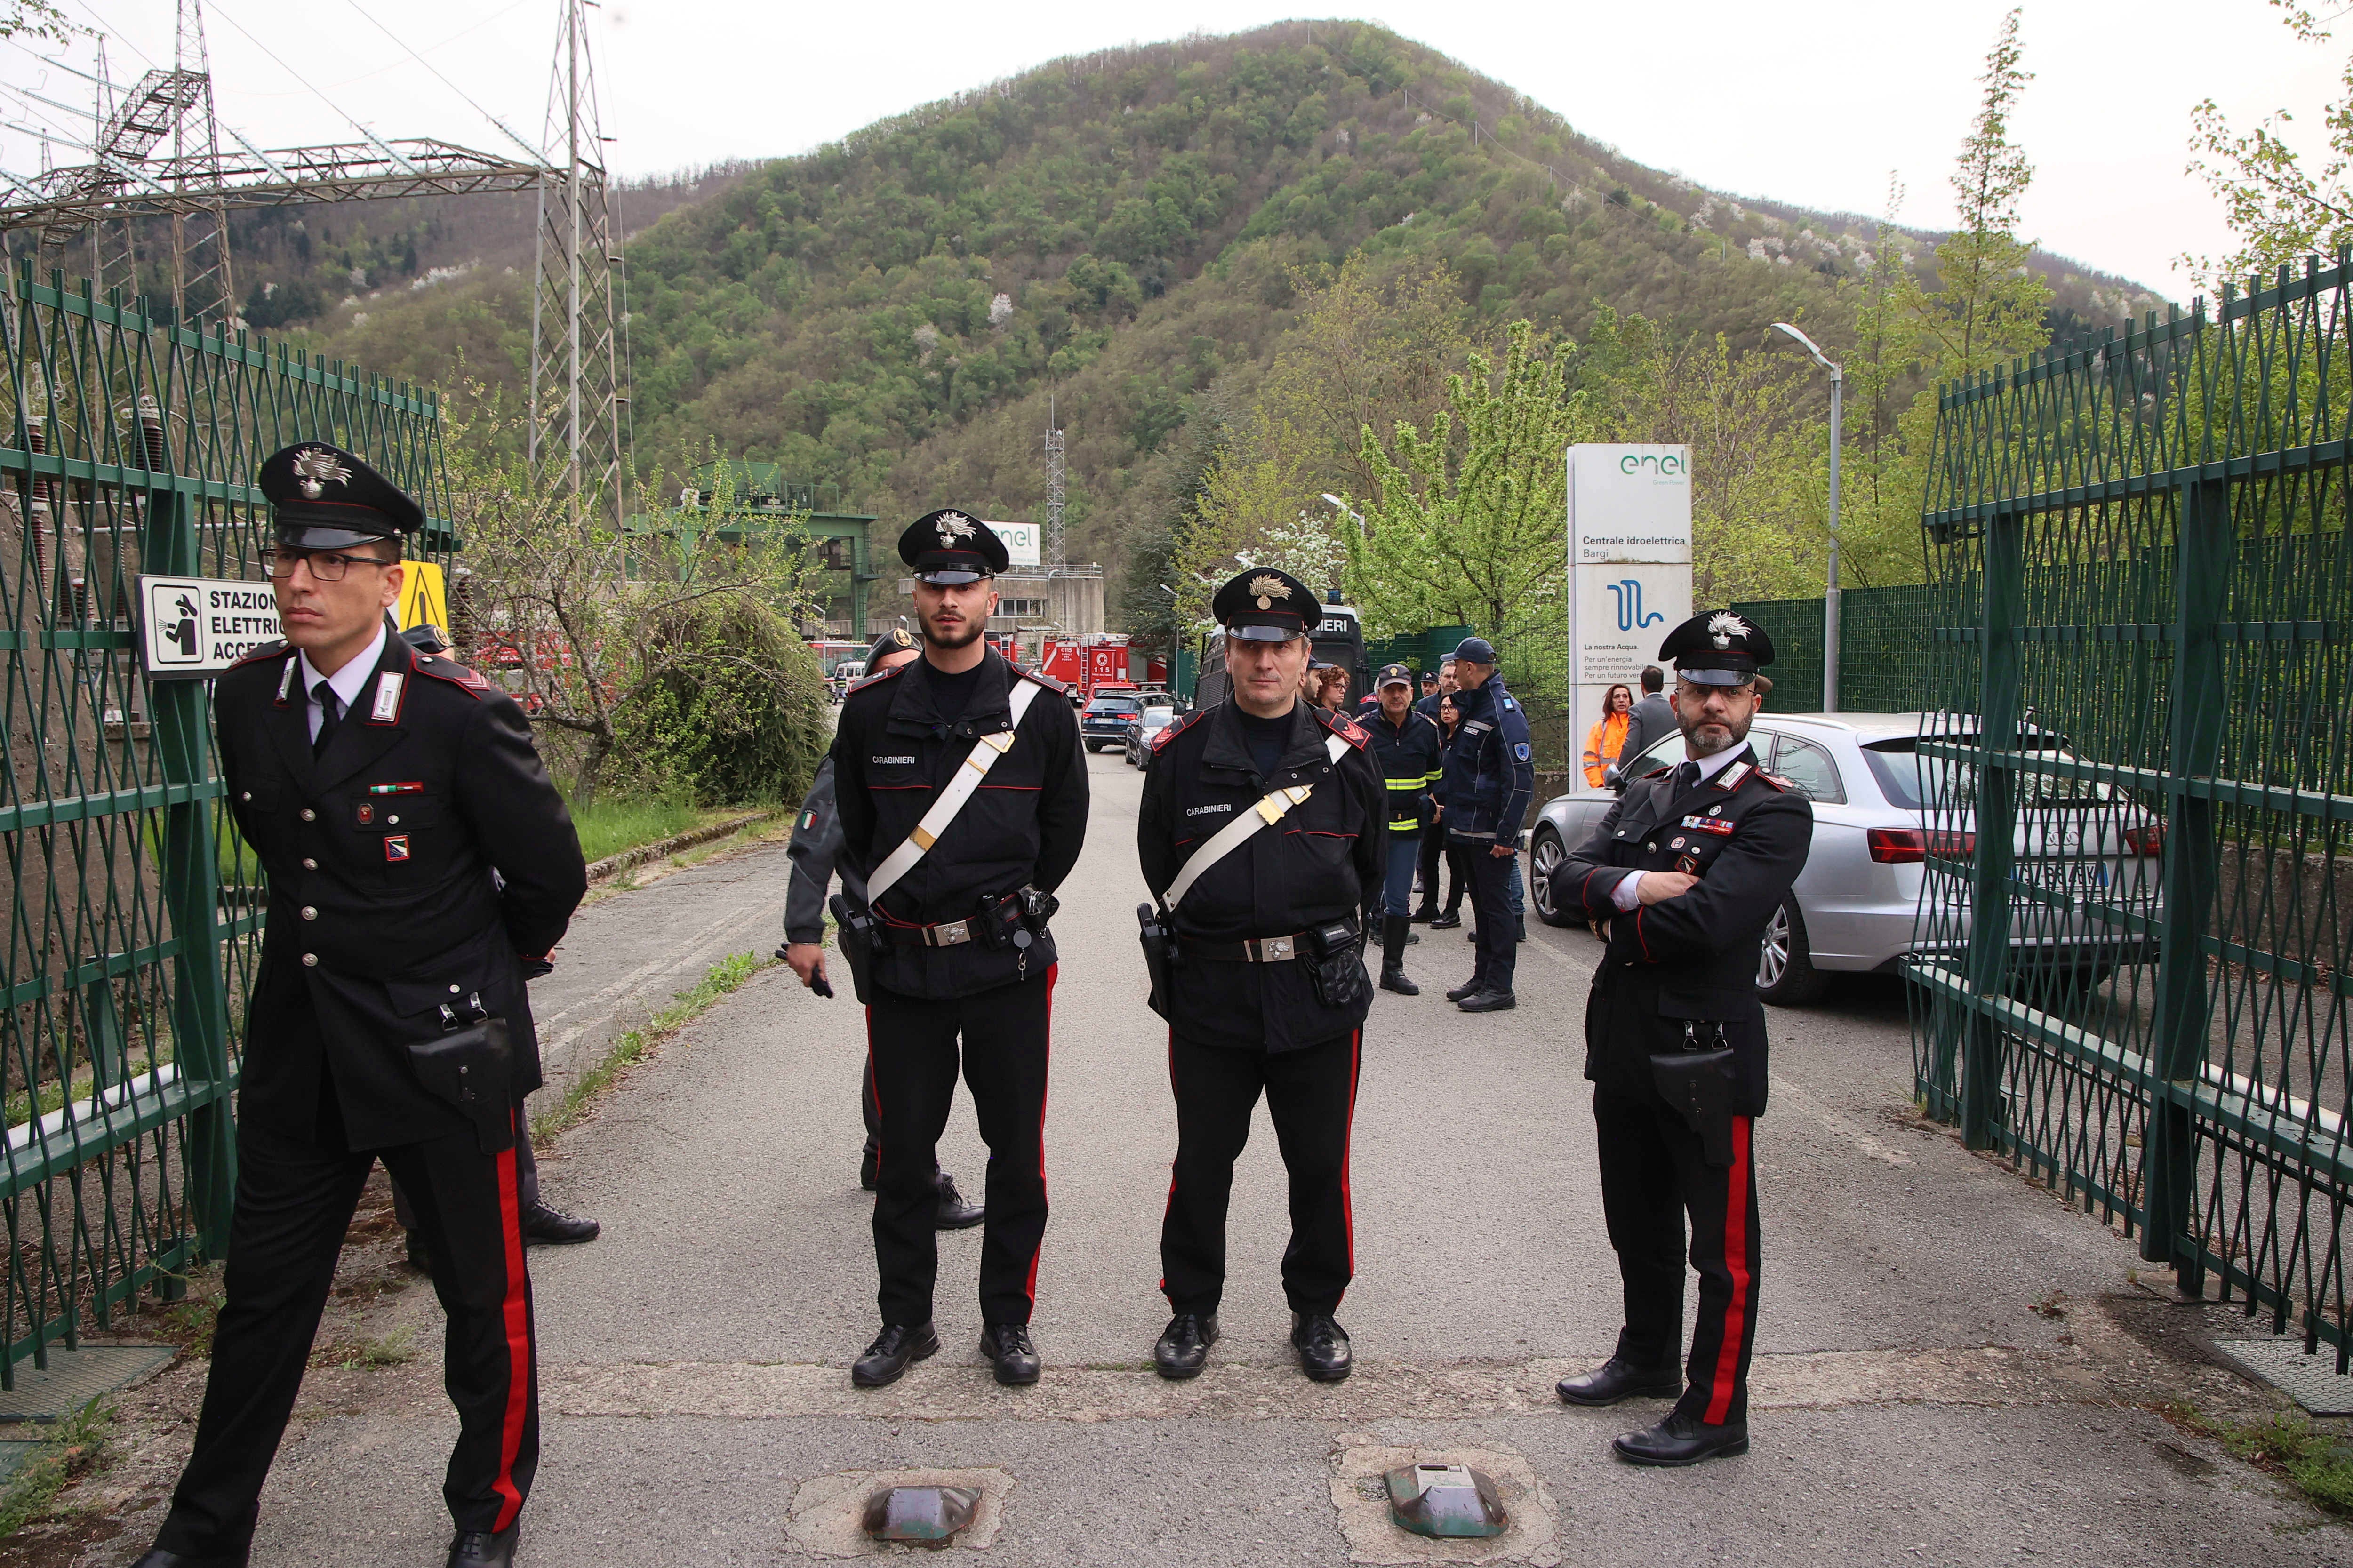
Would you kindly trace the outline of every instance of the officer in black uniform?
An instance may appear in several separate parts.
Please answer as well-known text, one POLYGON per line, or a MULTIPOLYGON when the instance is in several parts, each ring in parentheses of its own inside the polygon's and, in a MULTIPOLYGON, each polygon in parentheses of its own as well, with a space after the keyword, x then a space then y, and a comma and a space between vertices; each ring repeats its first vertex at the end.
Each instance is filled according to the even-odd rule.
POLYGON ((1014 667, 987 644, 983 632, 998 602, 991 582, 1008 562, 1003 542, 971 513, 944 509, 919 519, 902 533, 899 553, 913 570, 923 657, 860 681, 845 697, 832 754, 842 837, 841 869, 863 881, 873 902, 843 934, 845 952, 871 969, 860 989, 865 1001, 880 1152, 874 1224, 883 1329, 851 1371, 860 1386, 888 1384, 939 1346, 933 1322, 938 1198, 935 1153, 961 1062, 989 1155, 979 1285, 983 1350, 1001 1384, 1034 1384, 1041 1366, 1029 1331, 1048 1205, 1042 1135, 1056 948, 1047 927, 1056 889, 1080 857, 1090 791, 1077 721, 1061 683, 1014 667))
POLYGON ((1747 1450, 1747 1374, 1755 1333, 1761 1247, 1750 1135, 1767 1097, 1767 1037, 1754 980, 1763 929, 1807 861, 1813 826, 1808 800, 1760 768, 1746 740, 1757 705, 1757 669, 1774 657, 1765 633, 1727 611, 1694 616, 1669 635, 1659 654, 1678 666, 1672 705, 1691 760, 1633 780, 1591 837, 1550 874, 1557 907, 1608 924, 1608 943, 1588 1005, 1586 1031, 1607 1226, 1623 1279, 1625 1320, 1614 1355, 1600 1368, 1558 1384, 1564 1401, 1598 1406, 1641 1395, 1676 1399, 1665 1421, 1615 1439, 1616 1453, 1635 1463, 1676 1466, 1747 1450), (1696 1327, 1686 1363, 1674 1362, 1682 1319, 1685 1213, 1691 1220, 1690 1261, 1701 1276, 1696 1327))
POLYGON ((1494 649, 1484 638, 1466 638, 1457 648, 1455 703, 1461 721, 1447 750, 1444 824, 1451 844, 1471 850, 1472 894, 1476 922, 1476 955, 1472 978, 1447 994, 1462 1011, 1476 1013, 1515 1008, 1514 976, 1519 919, 1513 907, 1521 825, 1533 797, 1532 741, 1525 712, 1503 683, 1494 649))
POLYGON ((1432 790, 1442 777, 1444 744, 1437 721, 1413 709, 1412 671, 1403 664, 1385 666, 1375 679, 1374 710, 1357 720, 1372 737, 1371 752, 1386 784, 1388 831, 1381 923, 1382 963, 1379 984, 1384 989, 1408 995, 1419 994, 1419 988, 1402 970, 1403 949, 1412 939, 1410 925, 1411 900, 1422 836, 1435 832, 1432 790))
POLYGON ((309 441, 269 458, 258 485, 274 505, 277 540, 269 568, 287 640, 255 651, 217 680, 214 718, 225 790, 240 830, 267 869, 271 899, 249 1008, 238 1102, 237 1183, 221 1309, 195 1447, 144 1568, 226 1568, 246 1563, 263 1482, 298 1391, 346 1229, 371 1167, 380 1158, 411 1197, 448 1321, 446 1381, 460 1426, 442 1491, 456 1525, 450 1568, 511 1563, 538 1451, 534 1342, 516 1174, 515 1106, 541 1079, 524 976, 553 950, 586 888, 579 841, 515 702, 482 676, 394 637, 385 617, 401 587, 400 540, 422 523, 420 507, 353 454, 309 441))
POLYGON ((1366 731, 1351 719, 1303 701, 1298 689, 1319 609, 1314 593, 1288 573, 1257 568, 1237 575, 1214 596, 1211 610, 1225 629, 1231 697, 1160 731, 1147 765, 1137 825, 1140 865, 1171 940, 1155 948, 1155 1004, 1171 1024, 1170 1069, 1179 1134, 1162 1237, 1163 1287, 1175 1314, 1154 1350, 1156 1370, 1170 1379, 1197 1375, 1218 1336, 1232 1164, 1244 1148, 1256 1100, 1265 1093, 1289 1175, 1292 1237, 1282 1262, 1295 1351, 1309 1378, 1336 1382, 1352 1369, 1350 1340, 1334 1317, 1354 1270, 1348 1153, 1364 1022, 1372 994, 1360 952, 1384 877, 1388 807, 1366 731))
MULTIPOLYGON (((828 889, 836 871, 841 846, 839 820, 835 805, 833 761, 830 754, 820 762, 797 814, 786 853, 791 866, 784 919, 786 944, 778 953, 806 986, 827 998, 834 994, 824 960, 828 889)), ((860 1163, 860 1187, 876 1190, 880 1146, 870 1056, 861 1069, 860 1100, 867 1134, 860 1163)), ((938 1172, 937 1228, 960 1230, 982 1223, 984 1205, 965 1202, 950 1173, 938 1172)), ((919 644, 913 634, 895 626, 876 638, 866 657, 865 670, 875 675, 919 657, 919 644)), ((854 872, 842 868, 844 895, 853 908, 866 907, 864 884, 854 872)))

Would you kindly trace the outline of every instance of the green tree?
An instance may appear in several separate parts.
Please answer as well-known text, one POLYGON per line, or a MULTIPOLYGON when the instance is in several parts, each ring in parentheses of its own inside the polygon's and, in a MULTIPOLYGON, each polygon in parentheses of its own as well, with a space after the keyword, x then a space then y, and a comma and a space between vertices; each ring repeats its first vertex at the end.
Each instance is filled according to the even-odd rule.
POLYGON ((1501 366, 1474 352, 1465 371, 1446 382, 1447 406, 1436 415, 1426 436, 1410 422, 1398 422, 1387 443, 1369 426, 1362 434, 1365 460, 1374 476, 1373 498, 1359 504, 1364 527, 1345 534, 1351 593, 1371 636, 1389 636, 1449 623, 1493 631, 1560 604, 1565 580, 1566 447, 1581 437, 1580 410, 1565 390, 1564 359, 1523 320, 1507 328, 1501 366))
MULTIPOLYGON (((2189 173, 2199 175, 2223 204, 2226 220, 2240 241, 2238 248, 2221 257, 2179 258, 2218 297, 2225 288, 2314 253, 2333 254, 2353 239, 2353 53, 2349 53, 2338 82, 2344 92, 2324 108, 2327 151, 2315 169, 2285 142, 2281 128, 2295 119, 2285 109, 2246 133, 2238 133, 2211 97, 2193 109, 2189 173)), ((2333 36, 2309 7, 2294 0, 2271 0, 2301 43, 2326 44, 2333 36)))

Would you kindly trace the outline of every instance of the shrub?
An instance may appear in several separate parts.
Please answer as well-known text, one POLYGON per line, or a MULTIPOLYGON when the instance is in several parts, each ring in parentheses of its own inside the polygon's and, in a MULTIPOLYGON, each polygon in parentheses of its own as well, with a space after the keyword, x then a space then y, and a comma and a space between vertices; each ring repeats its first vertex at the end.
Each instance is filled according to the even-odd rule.
POLYGON ((681 603, 665 613, 651 643, 684 653, 656 679, 645 684, 614 716, 617 750, 634 764, 632 771, 691 796, 699 806, 797 801, 805 792, 827 745, 823 672, 815 656, 774 609, 743 595, 725 595, 681 603))

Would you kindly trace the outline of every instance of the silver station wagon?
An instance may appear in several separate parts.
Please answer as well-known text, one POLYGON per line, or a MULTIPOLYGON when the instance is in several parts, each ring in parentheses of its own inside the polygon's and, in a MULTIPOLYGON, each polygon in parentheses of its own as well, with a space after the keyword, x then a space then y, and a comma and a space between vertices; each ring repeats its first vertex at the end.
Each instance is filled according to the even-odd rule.
MULTIPOLYGON (((1961 911, 1921 910, 1928 855, 1965 861, 1974 848, 1973 817, 1951 804, 1975 799, 1971 765, 1919 754, 1923 714, 1774 714, 1755 719, 1749 742, 1767 770, 1788 780, 1814 804, 1814 837, 1806 867, 1767 926, 1756 980, 1762 999, 1780 1005, 1799 1005, 1818 997, 1831 972, 1892 972, 1906 955, 1933 955, 1930 933, 1948 946, 1966 937, 1961 911)), ((2119 964, 2146 958, 2146 941, 2082 910, 2088 902, 2152 919, 2158 912, 2162 821, 2129 796, 2100 782, 2025 773, 2014 844, 2017 877, 2034 889, 2013 916, 2012 970, 2089 988, 2119 964)), ((1532 904, 1548 924, 1572 923, 1553 901, 1549 873, 1596 828, 1618 797, 1616 790, 1580 785, 1544 805, 1531 833, 1532 904)), ((1683 738, 1677 732, 1663 738, 1621 769, 1628 779, 1684 760, 1683 738)), ((2065 757, 2063 742, 2042 735, 2039 747, 2065 757)))

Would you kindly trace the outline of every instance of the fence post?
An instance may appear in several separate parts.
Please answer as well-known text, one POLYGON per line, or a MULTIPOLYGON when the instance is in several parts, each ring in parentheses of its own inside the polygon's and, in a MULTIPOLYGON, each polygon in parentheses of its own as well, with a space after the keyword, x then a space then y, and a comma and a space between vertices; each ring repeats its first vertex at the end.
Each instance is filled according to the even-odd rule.
POLYGON ((2194 778, 2212 778, 2219 765, 2225 712, 2222 647, 2214 629, 2228 609, 2234 547, 2228 482, 2219 479, 2194 482, 2178 491, 2173 682, 2168 696, 2168 775, 2158 964, 2152 1032, 2144 1171, 2145 1216, 2140 1252, 2144 1260, 2172 1263, 2183 1294, 2202 1294, 2203 1268, 2189 1235, 2197 1147, 2191 1096, 2206 1058, 2209 1006, 2204 936, 2216 889, 2217 808, 2213 799, 2191 795, 2187 786, 2194 778))
MULTIPOLYGON (((2006 993, 2009 974, 2016 779, 2010 754, 2016 752, 2021 673, 2016 629, 2024 595, 2023 518, 2004 510, 1985 525, 1978 747, 1978 758, 1967 983, 1975 997, 1987 1000, 2006 993)), ((1984 1006, 1971 1006, 1963 1022, 1959 1121, 1966 1146, 1975 1149, 1995 1147, 2001 1130, 2001 1026, 1997 1016, 1984 1006)))
MULTIPOLYGON (((164 809, 163 899, 177 946, 172 991, 174 1054, 184 1085, 212 1096, 189 1112, 182 1132, 188 1175, 188 1205, 203 1254, 218 1258, 226 1252, 235 1187, 234 1131, 228 1081, 227 991, 219 921, 215 796, 201 787, 211 783, 207 681, 173 680, 148 684, 155 757, 170 798, 164 809)), ((202 503, 200 480, 174 479, 149 490, 142 544, 143 570, 151 574, 199 574, 203 566, 195 520, 202 503)))

